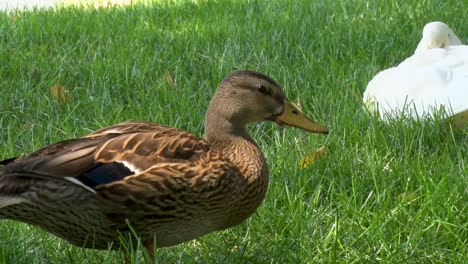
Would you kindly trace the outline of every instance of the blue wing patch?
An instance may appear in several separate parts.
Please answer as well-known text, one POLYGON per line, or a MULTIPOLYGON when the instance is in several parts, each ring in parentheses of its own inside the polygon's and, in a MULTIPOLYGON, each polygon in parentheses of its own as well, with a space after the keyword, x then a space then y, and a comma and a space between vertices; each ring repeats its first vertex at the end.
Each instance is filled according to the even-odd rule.
POLYGON ((122 163, 116 162, 110 163, 98 163, 92 168, 75 178, 84 184, 94 189, 96 186, 106 184, 113 182, 122 180, 126 177, 135 174, 131 170, 126 167, 122 163))

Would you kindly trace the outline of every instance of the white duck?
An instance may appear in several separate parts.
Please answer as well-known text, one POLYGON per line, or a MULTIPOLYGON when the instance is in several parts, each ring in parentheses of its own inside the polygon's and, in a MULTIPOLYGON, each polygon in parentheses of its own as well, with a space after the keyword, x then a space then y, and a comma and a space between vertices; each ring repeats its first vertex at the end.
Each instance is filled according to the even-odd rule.
POLYGON ((443 107, 449 116, 454 116, 455 124, 462 127, 468 124, 468 46, 462 44, 460 40, 448 26, 441 22, 431 22, 424 27, 422 39, 415 50, 415 54, 395 67, 387 69, 377 74, 368 84, 363 99, 369 111, 378 111, 382 119, 401 114, 413 118, 427 116, 432 116, 434 110, 443 107))

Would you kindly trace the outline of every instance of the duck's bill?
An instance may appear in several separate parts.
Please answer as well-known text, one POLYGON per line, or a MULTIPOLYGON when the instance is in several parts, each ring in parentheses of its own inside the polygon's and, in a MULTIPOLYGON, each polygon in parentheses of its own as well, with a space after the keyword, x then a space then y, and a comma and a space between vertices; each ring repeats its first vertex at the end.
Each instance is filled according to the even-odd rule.
POLYGON ((284 105, 284 109, 282 113, 275 118, 275 122, 281 125, 286 125, 296 127, 313 133, 317 133, 328 134, 328 129, 312 120, 303 114, 294 104, 287 100, 285 100, 284 105))

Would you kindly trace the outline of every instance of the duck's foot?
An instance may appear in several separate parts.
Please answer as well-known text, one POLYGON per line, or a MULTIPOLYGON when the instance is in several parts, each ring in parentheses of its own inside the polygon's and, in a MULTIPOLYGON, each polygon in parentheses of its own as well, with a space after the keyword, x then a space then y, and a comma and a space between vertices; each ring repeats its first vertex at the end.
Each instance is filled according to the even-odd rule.
POLYGON ((155 253, 155 241, 150 241, 145 244, 145 247, 152 261, 154 261, 155 253))

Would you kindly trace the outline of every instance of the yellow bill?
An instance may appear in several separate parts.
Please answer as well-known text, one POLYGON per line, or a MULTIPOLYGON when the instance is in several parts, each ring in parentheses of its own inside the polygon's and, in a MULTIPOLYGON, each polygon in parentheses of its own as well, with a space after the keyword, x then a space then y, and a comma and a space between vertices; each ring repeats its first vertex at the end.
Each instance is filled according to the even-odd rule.
POLYGON ((319 133, 328 134, 328 129, 312 120, 306 116, 292 103, 289 100, 285 99, 283 112, 278 116, 276 118, 275 122, 281 125, 286 125, 295 127, 300 128, 313 133, 319 133))

